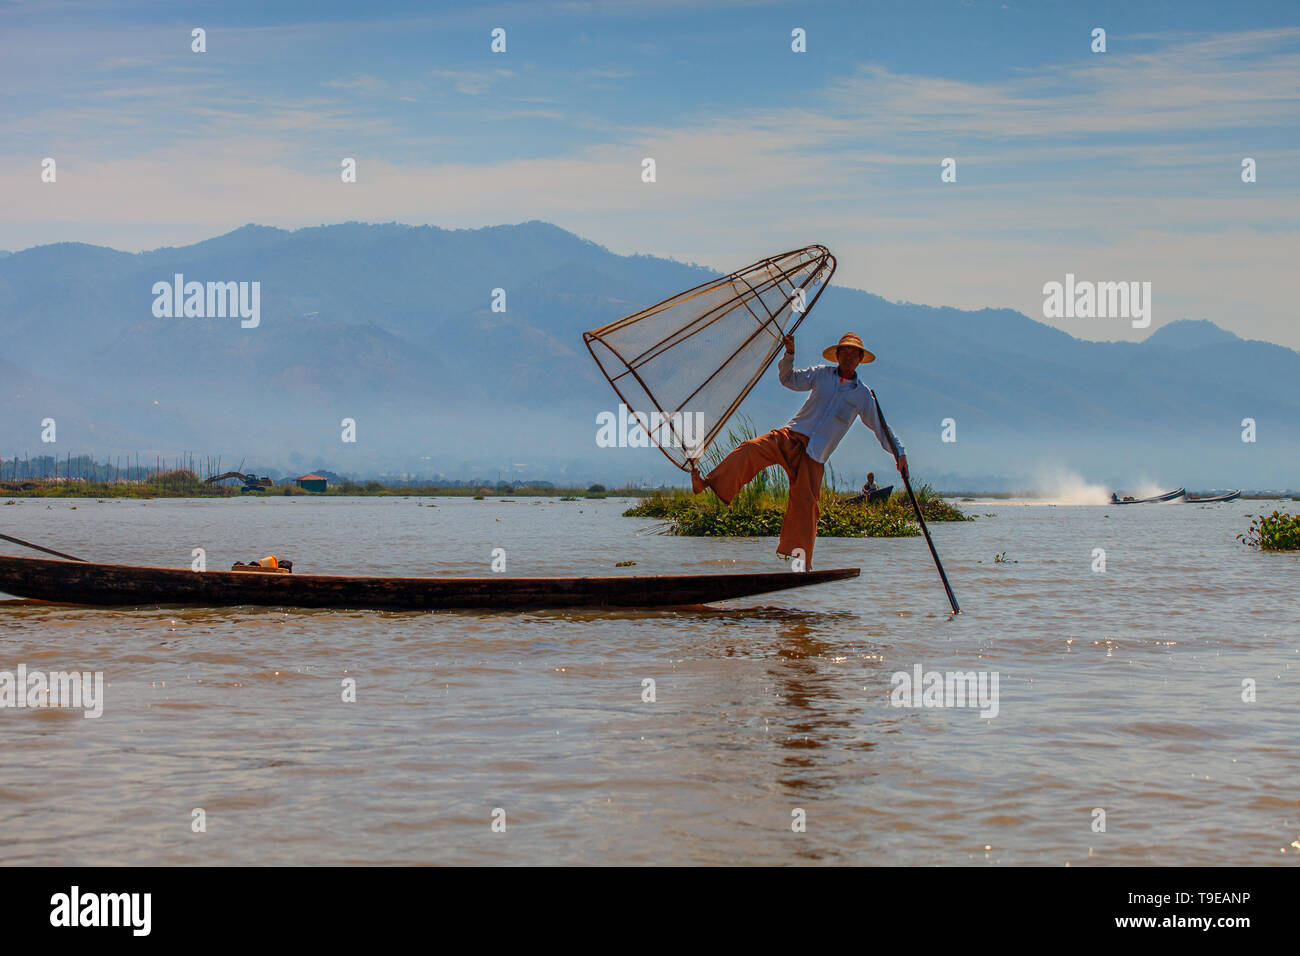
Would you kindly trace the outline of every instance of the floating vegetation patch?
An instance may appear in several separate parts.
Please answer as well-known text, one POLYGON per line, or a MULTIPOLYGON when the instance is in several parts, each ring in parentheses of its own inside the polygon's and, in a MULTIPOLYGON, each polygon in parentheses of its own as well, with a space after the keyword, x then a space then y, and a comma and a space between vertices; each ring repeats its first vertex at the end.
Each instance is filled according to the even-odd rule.
POLYGON ((1271 515, 1261 515, 1254 516, 1247 531, 1236 538, 1248 546, 1260 550, 1277 551, 1293 551, 1300 550, 1300 515, 1293 515, 1275 510, 1271 515))

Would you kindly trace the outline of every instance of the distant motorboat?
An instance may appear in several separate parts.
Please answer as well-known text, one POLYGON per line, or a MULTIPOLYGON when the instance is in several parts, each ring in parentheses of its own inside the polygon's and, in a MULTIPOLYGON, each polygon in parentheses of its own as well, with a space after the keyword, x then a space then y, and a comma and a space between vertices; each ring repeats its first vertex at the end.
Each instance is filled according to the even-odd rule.
POLYGON ((1185 488, 1179 488, 1178 490, 1163 494, 1151 497, 1138 499, 1131 497, 1120 498, 1118 493, 1112 493, 1110 504, 1132 504, 1168 502, 1185 496, 1186 492, 1185 488))
POLYGON ((1243 490, 1239 490, 1234 492, 1217 496, 1201 497, 1184 496, 1184 503, 1196 503, 1201 504, 1233 501, 1242 495, 1243 490))

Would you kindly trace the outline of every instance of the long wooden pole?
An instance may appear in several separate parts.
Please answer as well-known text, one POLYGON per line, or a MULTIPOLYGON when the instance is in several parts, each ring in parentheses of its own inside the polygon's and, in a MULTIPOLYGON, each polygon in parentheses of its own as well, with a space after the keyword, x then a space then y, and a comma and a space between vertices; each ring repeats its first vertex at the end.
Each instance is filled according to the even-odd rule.
POLYGON ((59 557, 78 562, 86 563, 86 559, 81 558, 50 549, 44 547, 18 538, 0 534, 0 539, 59 557))
MULTIPOLYGON (((925 522, 920 508, 912 489, 907 475, 902 475, 905 487, 915 511, 919 523, 948 597, 953 613, 960 614, 960 608, 951 587, 925 522)), ((881 408, 873 390, 869 389, 876 404, 877 414, 880 420, 882 428, 888 436, 896 458, 899 456, 898 449, 881 408)))

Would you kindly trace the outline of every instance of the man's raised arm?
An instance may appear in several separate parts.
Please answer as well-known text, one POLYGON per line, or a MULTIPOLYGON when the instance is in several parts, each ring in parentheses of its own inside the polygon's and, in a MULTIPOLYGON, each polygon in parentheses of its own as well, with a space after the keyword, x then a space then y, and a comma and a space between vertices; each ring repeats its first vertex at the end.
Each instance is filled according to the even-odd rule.
POLYGON ((810 391, 813 387, 813 369, 794 370, 793 365, 794 347, 793 336, 786 335, 783 340, 785 347, 785 352, 778 364, 779 378, 782 385, 792 390, 801 391, 810 391))

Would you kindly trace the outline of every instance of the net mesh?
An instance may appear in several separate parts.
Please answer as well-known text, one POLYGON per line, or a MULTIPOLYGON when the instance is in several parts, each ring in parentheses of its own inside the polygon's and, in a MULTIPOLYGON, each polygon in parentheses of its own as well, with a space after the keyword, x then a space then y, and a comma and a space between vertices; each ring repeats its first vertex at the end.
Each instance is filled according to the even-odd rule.
POLYGON ((835 271, 835 259, 825 247, 814 245, 760 261, 734 273, 696 287, 583 335, 589 350, 627 408, 631 419, 670 460, 686 471, 703 454, 781 350, 783 336, 792 333, 811 309, 835 271))

